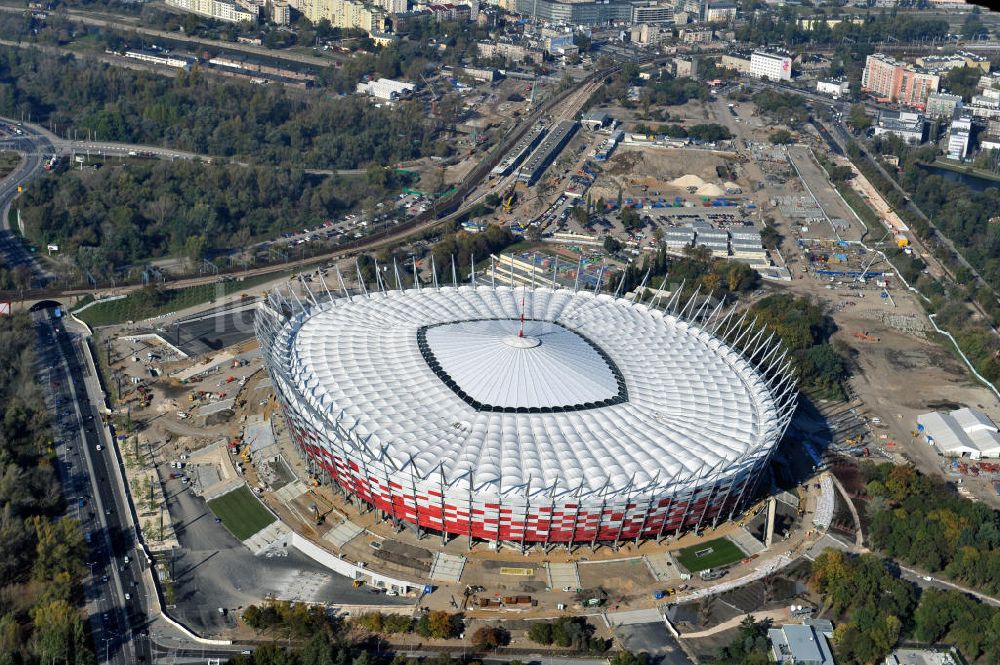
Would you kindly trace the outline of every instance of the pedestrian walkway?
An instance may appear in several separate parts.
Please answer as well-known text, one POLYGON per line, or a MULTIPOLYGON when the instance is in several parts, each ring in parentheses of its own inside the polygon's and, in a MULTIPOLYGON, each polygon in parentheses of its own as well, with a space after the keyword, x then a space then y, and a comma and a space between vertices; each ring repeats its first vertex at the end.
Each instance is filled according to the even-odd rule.
POLYGON ((432 581, 449 582, 458 582, 461 578, 466 562, 466 557, 448 554, 439 551, 435 553, 430 572, 429 577, 432 581))
POLYGON ((570 588, 574 590, 582 588, 578 570, 576 563, 547 563, 550 588, 553 590, 558 590, 566 588, 570 588))

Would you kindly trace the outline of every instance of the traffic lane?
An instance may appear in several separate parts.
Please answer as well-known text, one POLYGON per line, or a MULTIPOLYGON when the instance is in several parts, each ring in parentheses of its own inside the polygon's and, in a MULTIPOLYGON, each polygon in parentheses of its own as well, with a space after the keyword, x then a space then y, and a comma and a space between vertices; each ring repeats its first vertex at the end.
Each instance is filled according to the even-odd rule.
MULTIPOLYGON (((114 651, 116 660, 124 662, 131 658, 130 647, 132 623, 135 616, 146 616, 138 605, 139 597, 133 597, 129 590, 135 583, 134 577, 120 567, 119 555, 132 550, 133 541, 122 514, 122 506, 110 483, 113 467, 108 466, 109 449, 100 436, 101 419, 84 393, 77 393, 82 421, 79 425, 79 433, 87 449, 83 454, 89 457, 100 500, 90 514, 98 519, 102 531, 91 540, 95 547, 95 569, 100 571, 99 596, 100 622, 104 632, 99 638, 109 655, 114 651), (123 590, 119 597, 112 579, 116 580, 123 590), (105 545, 105 537, 111 542, 110 550, 105 545), (103 515, 95 512, 103 508, 103 515)), ((82 362, 72 338, 60 325, 58 335, 70 374, 70 380, 76 386, 83 386, 82 362)), ((149 659, 149 654, 137 654, 149 659)))
MULTIPOLYGON (((97 538, 92 538, 93 570, 95 575, 101 575, 102 583, 98 584, 96 578, 92 578, 93 587, 90 596, 98 611, 91 617, 94 625, 95 647, 99 653, 102 646, 105 654, 109 656, 113 651, 116 655, 112 662, 125 662, 124 656, 120 655, 120 639, 124 633, 114 599, 103 582, 104 577, 107 573, 107 562, 110 554, 104 546, 104 537, 107 532, 100 528, 97 538)), ((75 360, 72 355, 67 355, 72 349, 67 347, 65 339, 57 332, 57 341, 60 345, 60 356, 67 364, 61 368, 66 383, 58 387, 73 385, 75 378, 72 369, 75 360)), ((78 416, 84 412, 82 408, 77 412, 75 408, 72 413, 76 423, 67 423, 70 427, 75 424, 74 439, 80 442, 81 447, 89 444, 86 434, 87 429, 78 416)), ((83 407, 79 402, 76 407, 83 407)))

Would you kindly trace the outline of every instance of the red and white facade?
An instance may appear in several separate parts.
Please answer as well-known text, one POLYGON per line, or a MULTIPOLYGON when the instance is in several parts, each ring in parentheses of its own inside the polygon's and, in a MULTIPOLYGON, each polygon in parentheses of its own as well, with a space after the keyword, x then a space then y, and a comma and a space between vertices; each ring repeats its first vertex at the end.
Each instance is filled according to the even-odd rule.
POLYGON ((493 541, 578 544, 658 537, 727 520, 752 497, 755 483, 788 424, 795 404, 795 386, 782 352, 769 334, 728 313, 672 302, 664 309, 567 289, 523 289, 480 285, 373 292, 340 298, 274 293, 258 310, 257 323, 262 352, 292 435, 316 475, 377 509, 397 523, 409 523, 431 531, 493 541))

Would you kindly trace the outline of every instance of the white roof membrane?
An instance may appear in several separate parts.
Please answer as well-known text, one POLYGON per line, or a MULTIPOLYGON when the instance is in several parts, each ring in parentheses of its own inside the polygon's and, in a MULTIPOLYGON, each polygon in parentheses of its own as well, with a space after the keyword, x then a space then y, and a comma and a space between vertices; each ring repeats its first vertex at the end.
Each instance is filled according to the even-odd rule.
POLYGON ((609 491, 654 482, 682 482, 739 465, 744 458, 776 443, 778 422, 774 398, 757 372, 742 356, 705 331, 675 317, 620 299, 569 290, 467 287, 394 291, 325 302, 289 322, 282 333, 291 355, 288 374, 302 398, 327 419, 331 428, 338 421, 371 451, 383 450, 391 466, 401 468, 411 462, 419 475, 442 474, 445 483, 469 483, 478 491, 537 491, 545 486, 557 491, 609 491), (526 337, 541 343, 523 348, 508 342, 518 335, 523 298, 526 337), (520 409, 590 404, 589 408, 541 412, 516 412, 520 409), (417 341, 422 328, 439 373, 429 364, 417 341), (455 389, 474 399, 501 410, 477 409, 455 389), (594 403, 624 394, 625 398, 595 408, 594 403), (445 371, 455 387, 447 386, 439 372, 445 371))

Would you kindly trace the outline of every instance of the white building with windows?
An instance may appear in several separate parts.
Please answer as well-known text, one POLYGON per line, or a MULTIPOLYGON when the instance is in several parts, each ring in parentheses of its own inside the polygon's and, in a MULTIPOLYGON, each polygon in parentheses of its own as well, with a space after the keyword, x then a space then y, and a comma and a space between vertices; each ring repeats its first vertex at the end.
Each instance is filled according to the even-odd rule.
POLYGON ((228 22, 238 23, 244 21, 255 23, 259 15, 259 7, 253 6, 251 8, 223 0, 167 0, 167 5, 189 12, 228 22))
POLYGON ((791 81, 792 61, 791 56, 785 53, 761 51, 755 51, 751 54, 750 65, 750 75, 756 78, 767 78, 774 81, 791 81))
POLYGON ((829 95, 836 99, 842 96, 849 94, 850 87, 848 81, 844 80, 818 80, 816 88, 817 93, 829 95))
POLYGON ((948 158, 961 161, 968 155, 970 142, 970 136, 972 129, 972 116, 968 113, 957 113, 951 123, 949 130, 948 158))

